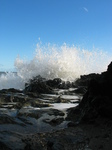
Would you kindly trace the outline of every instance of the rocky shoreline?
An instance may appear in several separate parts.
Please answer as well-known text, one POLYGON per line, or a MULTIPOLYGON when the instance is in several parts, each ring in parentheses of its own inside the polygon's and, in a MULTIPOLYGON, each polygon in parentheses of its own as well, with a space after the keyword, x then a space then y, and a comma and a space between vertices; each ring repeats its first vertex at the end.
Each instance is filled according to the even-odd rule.
POLYGON ((111 150, 112 144, 112 93, 111 89, 112 83, 112 63, 110 63, 107 69, 107 71, 100 74, 91 74, 82 76, 74 82, 64 81, 58 78, 51 80, 47 80, 39 76, 35 77, 25 84, 25 90, 10 89, 6 89, 0 90, 0 149, 3 150, 67 150, 111 150))

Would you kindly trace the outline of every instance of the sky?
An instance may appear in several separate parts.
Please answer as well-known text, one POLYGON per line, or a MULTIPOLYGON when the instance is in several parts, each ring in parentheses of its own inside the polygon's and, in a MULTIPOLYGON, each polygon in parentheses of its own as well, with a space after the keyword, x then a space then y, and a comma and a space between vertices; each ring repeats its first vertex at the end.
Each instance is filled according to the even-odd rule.
POLYGON ((72 45, 79 46, 83 48, 91 50, 94 47, 101 49, 108 52, 112 52, 112 0, 0 0, 0 70, 10 70, 14 68, 14 61, 18 55, 23 58, 26 57, 30 60, 33 56, 36 48, 36 44, 41 40, 43 44, 49 43, 58 45, 62 45, 63 43, 67 43, 68 45, 72 45))

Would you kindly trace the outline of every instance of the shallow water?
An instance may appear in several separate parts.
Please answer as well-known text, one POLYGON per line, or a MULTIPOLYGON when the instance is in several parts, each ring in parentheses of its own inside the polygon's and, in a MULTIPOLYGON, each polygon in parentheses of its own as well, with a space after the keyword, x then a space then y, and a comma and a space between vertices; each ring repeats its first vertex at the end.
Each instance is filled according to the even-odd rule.
POLYGON ((21 133, 23 134, 41 132, 50 132, 55 130, 59 130, 67 127, 68 121, 65 121, 66 116, 67 118, 67 114, 66 110, 69 108, 75 107, 79 104, 77 103, 72 103, 68 100, 74 100, 79 99, 78 96, 64 95, 60 95, 63 97, 61 98, 67 99, 68 103, 55 103, 51 100, 59 97, 59 95, 51 94, 42 94, 44 97, 44 99, 39 99, 41 102, 41 100, 45 102, 43 103, 49 103, 50 101, 50 107, 44 107, 38 108, 40 107, 25 106, 20 109, 16 109, 9 107, 16 104, 16 102, 13 103, 13 102, 2 104, 2 108, 0 108, 0 113, 1 115, 5 115, 5 114, 11 117, 13 121, 17 122, 12 124, 11 123, 5 124, 0 124, 0 131, 11 131, 21 133), (49 125, 50 120, 52 122, 53 119, 60 119, 59 118, 64 120, 58 124, 53 126, 50 123, 49 125), (56 115, 53 109, 55 110, 59 110, 60 112, 64 113, 64 115, 60 114, 60 113, 56 115), (35 117, 30 117, 29 114, 37 114, 37 118, 35 117), (49 110, 53 110, 52 111, 49 115, 49 110), (46 99, 48 100, 45 100, 46 99))

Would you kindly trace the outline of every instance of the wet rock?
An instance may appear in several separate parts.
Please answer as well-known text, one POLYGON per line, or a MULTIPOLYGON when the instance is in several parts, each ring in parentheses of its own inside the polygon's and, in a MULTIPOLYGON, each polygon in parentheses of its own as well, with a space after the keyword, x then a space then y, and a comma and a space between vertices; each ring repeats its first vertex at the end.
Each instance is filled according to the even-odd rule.
POLYGON ((46 81, 47 85, 54 88, 59 88, 62 83, 62 80, 59 78, 54 78, 56 79, 46 81))
POLYGON ((52 93, 52 88, 46 84, 45 79, 44 79, 39 76, 38 76, 36 77, 35 77, 32 79, 27 83, 25 85, 24 93, 34 92, 35 94, 35 92, 38 93, 48 93, 46 94, 51 93, 52 93))
POLYGON ((17 109, 21 109, 23 106, 23 104, 19 102, 18 102, 12 106, 14 107, 12 108, 17 109))
POLYGON ((85 86, 80 86, 78 87, 76 88, 78 89, 73 90, 72 93, 80 94, 84 95, 86 93, 87 89, 87 87, 85 86))
POLYGON ((11 116, 4 114, 0 114, 0 124, 16 124, 16 120, 15 122, 14 118, 11 117, 11 116))
POLYGON ((70 102, 70 100, 65 98, 66 99, 62 98, 60 97, 62 96, 58 96, 58 97, 54 99, 55 103, 66 103, 70 102))
POLYGON ((49 102, 47 105, 47 103, 43 103, 39 102, 41 103, 32 101, 30 106, 39 108, 46 107, 50 107, 50 106, 49 102))
POLYGON ((52 126, 56 126, 62 123, 64 120, 63 118, 56 118, 52 119, 51 120, 49 119, 42 120, 46 123, 48 123, 52 126))
POLYGON ((64 116, 65 115, 64 112, 61 111, 56 109, 48 109, 47 112, 49 115, 60 116, 64 116))
POLYGON ((31 98, 32 99, 27 99, 23 104, 22 102, 24 108, 25 107, 35 107, 33 108, 37 107, 36 108, 48 107, 52 106, 48 103, 44 103, 46 102, 40 100, 31 98))
POLYGON ((62 89, 68 89, 72 87, 74 87, 74 86, 73 82, 68 81, 64 81, 59 78, 54 78, 56 79, 46 81, 47 85, 49 85, 51 87, 57 89, 55 88, 62 89))
POLYGON ((38 96, 41 92, 42 93, 46 94, 51 93, 51 94, 55 92, 52 90, 57 89, 67 89, 76 87, 76 86, 75 82, 65 81, 61 80, 60 78, 56 78, 52 80, 51 79, 49 80, 45 80, 47 79, 40 77, 42 76, 37 76, 33 78, 34 79, 29 80, 29 82, 25 84, 25 89, 23 90, 25 94, 29 95, 30 94, 35 97, 36 94, 32 94, 34 93, 37 93, 38 96))
POLYGON ((39 111, 40 110, 27 109, 21 108, 23 109, 20 109, 17 116, 20 117, 30 117, 38 119, 41 115, 39 111))
POLYGON ((17 149, 18 150, 24 150, 25 145, 26 144, 22 142, 23 135, 18 133, 14 133, 13 131, 0 131, 0 149, 3 150, 13 150, 17 149))
POLYGON ((34 98, 39 98, 40 96, 40 94, 38 93, 30 92, 26 92, 26 100, 28 96, 29 97, 34 98))

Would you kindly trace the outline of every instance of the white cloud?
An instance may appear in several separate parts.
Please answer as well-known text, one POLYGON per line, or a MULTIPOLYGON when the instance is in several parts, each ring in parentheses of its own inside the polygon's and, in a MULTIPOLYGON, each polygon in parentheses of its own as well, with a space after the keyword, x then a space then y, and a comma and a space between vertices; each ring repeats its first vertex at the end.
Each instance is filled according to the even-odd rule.
POLYGON ((87 12, 88 12, 88 9, 85 7, 82 8, 87 12))

